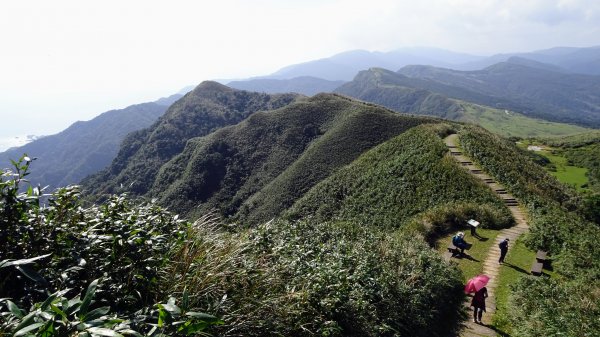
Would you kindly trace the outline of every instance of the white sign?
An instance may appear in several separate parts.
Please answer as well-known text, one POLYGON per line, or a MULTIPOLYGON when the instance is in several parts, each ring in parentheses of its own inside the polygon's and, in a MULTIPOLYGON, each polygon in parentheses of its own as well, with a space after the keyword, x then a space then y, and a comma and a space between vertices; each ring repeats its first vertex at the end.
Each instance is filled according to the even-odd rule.
POLYGON ((473 227, 476 227, 480 225, 481 224, 477 221, 473 219, 471 219, 466 222, 473 227))

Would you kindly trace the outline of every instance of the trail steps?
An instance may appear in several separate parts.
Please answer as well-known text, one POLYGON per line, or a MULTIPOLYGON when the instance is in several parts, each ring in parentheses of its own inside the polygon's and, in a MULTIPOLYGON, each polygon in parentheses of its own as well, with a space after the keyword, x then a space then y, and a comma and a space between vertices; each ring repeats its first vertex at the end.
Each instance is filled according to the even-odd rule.
POLYGON ((496 310, 496 304, 495 293, 500 270, 500 266, 498 262, 500 254, 498 245, 504 238, 509 238, 511 243, 514 243, 519 236, 528 230, 528 226, 525 212, 521 209, 519 200, 506 191, 504 186, 496 181, 493 177, 487 174, 459 149, 458 144, 458 134, 453 134, 443 139, 448 148, 451 156, 461 164, 470 174, 480 179, 490 187, 500 198, 504 200, 505 206, 508 207, 516 221, 516 225, 508 229, 501 230, 495 241, 492 245, 483 264, 483 273, 491 277, 487 287, 488 293, 488 297, 486 301, 486 311, 483 318, 483 325, 472 322, 472 309, 460 337, 476 337, 489 336, 493 337, 497 335, 495 331, 491 327, 491 319, 496 310))

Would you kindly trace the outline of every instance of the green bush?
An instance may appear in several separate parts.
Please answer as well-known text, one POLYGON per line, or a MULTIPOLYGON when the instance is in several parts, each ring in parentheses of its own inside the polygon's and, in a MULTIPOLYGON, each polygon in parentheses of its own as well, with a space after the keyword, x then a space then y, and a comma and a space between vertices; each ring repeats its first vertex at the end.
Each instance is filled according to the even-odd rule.
POLYGON ((172 265, 170 285, 173 293, 188 292, 193 305, 206 309, 223 318, 225 324, 215 330, 221 335, 270 336, 441 336, 457 327, 463 298, 460 272, 454 267, 448 265, 425 244, 421 236, 381 232, 370 226, 348 223, 322 223, 309 220, 294 222, 277 220, 239 234, 230 234, 216 228, 210 221, 197 223, 191 240, 176 254, 178 263, 172 265))
POLYGON ((203 333, 208 327, 221 323, 215 317, 175 306, 174 298, 165 304, 153 305, 168 295, 161 291, 160 276, 168 261, 168 253, 181 244, 189 225, 154 204, 134 205, 123 196, 112 196, 105 204, 88 208, 81 207, 77 187, 62 188, 49 195, 42 195, 41 189, 31 187, 21 192, 32 159, 24 155, 18 162, 13 162, 15 170, 3 172, 0 178, 0 204, 1 244, 4 248, 0 253, 0 305, 0 333, 18 336, 103 336, 140 335, 139 331, 146 332, 147 336, 184 335, 203 333), (76 295, 88 288, 80 298, 76 295), (155 321, 155 328, 148 325, 155 321), (20 307, 31 308, 28 312, 20 307))
POLYGON ((511 305, 511 318, 513 322, 513 337, 526 337, 533 336, 537 337, 554 336, 591 337, 600 335, 600 293, 600 287, 597 280, 591 284, 583 282, 564 282, 560 280, 545 278, 524 277, 512 286, 511 305))

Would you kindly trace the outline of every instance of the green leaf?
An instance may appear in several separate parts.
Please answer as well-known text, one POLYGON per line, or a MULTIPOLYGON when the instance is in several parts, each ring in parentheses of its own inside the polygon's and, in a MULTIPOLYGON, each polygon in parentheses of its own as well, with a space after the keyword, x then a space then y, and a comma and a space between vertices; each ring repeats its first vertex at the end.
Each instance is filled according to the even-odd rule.
POLYGON ((158 304, 159 309, 158 326, 158 327, 162 328, 165 324, 169 324, 172 322, 172 318, 171 313, 164 308, 162 304, 158 304))
POLYGON ((84 297, 81 304, 79 312, 80 317, 83 317, 87 312, 90 304, 95 295, 95 293, 98 283, 99 279, 95 279, 97 280, 92 281, 88 287, 84 297))
POLYGON ((28 278, 37 283, 41 283, 44 284, 48 282, 40 275, 37 272, 30 268, 26 265, 17 265, 15 268, 28 278))
POLYGON ((179 307, 172 303, 165 303, 167 304, 162 304, 163 308, 171 313, 176 315, 181 313, 181 311, 179 307))
POLYGON ((52 304, 51 303, 50 307, 52 311, 61 316, 63 322, 68 322, 68 319, 66 314, 59 308, 56 305, 52 304))
POLYGON ((42 255, 35 257, 33 257, 29 259, 23 259, 12 261, 11 261, 9 265, 14 266, 16 266, 26 264, 30 264, 38 260, 40 260, 49 256, 53 254, 44 254, 46 255, 42 255))
POLYGON ((136 331, 131 329, 125 329, 117 331, 123 335, 128 336, 144 337, 143 336, 143 335, 136 331))
POLYGON ((16 304, 9 300, 6 300, 9 311, 15 316, 20 319, 22 319, 24 315, 24 311, 17 306, 16 304))
POLYGON ((62 290, 55 293, 51 295, 41 304, 40 309, 43 311, 47 310, 50 305, 55 302, 56 299, 61 297, 69 291, 72 289, 68 288, 63 290, 62 290))
POLYGON ((199 319, 201 319, 208 322, 218 321, 220 320, 216 317, 215 316, 204 313, 202 313, 190 311, 185 314, 187 316, 199 319))
POLYGON ((26 334, 31 331, 35 330, 44 325, 46 324, 44 323, 36 323, 29 325, 17 331, 13 336, 16 337, 22 336, 26 334))
POLYGON ((110 307, 109 306, 105 306, 93 310, 89 312, 83 317, 82 321, 86 322, 89 321, 99 318, 105 315, 110 311, 110 307))
POLYGON ((29 325, 30 325, 31 322, 33 322, 35 315, 35 311, 34 311, 25 316, 19 324, 15 329, 15 331, 18 331, 29 325))
POLYGON ((123 337, 123 335, 111 329, 94 327, 90 327, 85 330, 89 332, 93 335, 105 336, 112 337, 123 337))

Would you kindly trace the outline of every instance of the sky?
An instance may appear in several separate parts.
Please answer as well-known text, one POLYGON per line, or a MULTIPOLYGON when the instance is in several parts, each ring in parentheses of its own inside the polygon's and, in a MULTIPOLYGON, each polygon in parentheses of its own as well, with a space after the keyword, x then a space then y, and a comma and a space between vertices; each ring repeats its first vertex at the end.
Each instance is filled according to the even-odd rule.
POLYGON ((559 46, 586 47, 600 45, 600 0, 339 0, 241 0, 197 1, 173 0, 168 1, 106 0, 101 1, 29 0, 0 2, 0 151, 2 141, 24 135, 45 135, 57 133, 78 120, 88 120, 105 111, 154 100, 209 79, 236 79, 269 74, 287 65, 327 57, 340 52, 356 49, 387 51, 405 47, 433 47, 488 56, 500 52, 523 52, 559 46))

